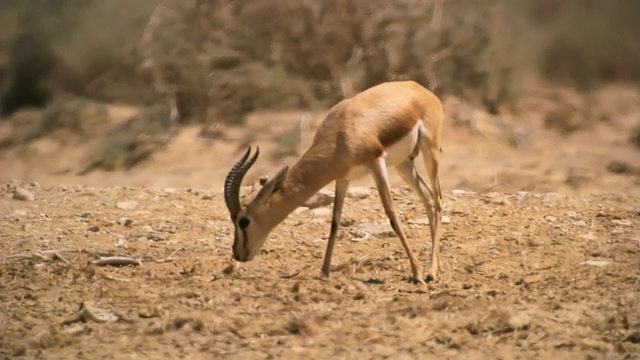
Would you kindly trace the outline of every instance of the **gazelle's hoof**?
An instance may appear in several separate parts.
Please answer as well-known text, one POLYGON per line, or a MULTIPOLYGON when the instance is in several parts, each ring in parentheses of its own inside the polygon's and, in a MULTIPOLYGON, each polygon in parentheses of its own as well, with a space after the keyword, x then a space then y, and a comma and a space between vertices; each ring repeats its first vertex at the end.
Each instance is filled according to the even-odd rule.
POLYGON ((424 276, 422 272, 423 271, 415 271, 411 279, 411 283, 412 282, 415 284, 419 284, 424 285, 426 284, 424 276))
POLYGON ((431 269, 428 274, 426 278, 426 281, 429 282, 434 282, 438 281, 438 271, 434 269, 431 269))

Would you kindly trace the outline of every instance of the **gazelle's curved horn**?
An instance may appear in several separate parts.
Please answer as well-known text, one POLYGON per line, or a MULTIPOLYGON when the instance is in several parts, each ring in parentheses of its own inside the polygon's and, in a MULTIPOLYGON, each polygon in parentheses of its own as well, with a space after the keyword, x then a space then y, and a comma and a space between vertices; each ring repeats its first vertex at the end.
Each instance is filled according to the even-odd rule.
POLYGON ((251 147, 249 147, 241 159, 236 162, 227 175, 224 184, 224 197, 226 205, 231 215, 233 216, 238 213, 241 209, 240 199, 239 194, 242 181, 245 175, 258 158, 259 154, 259 147, 256 147, 256 152, 250 159, 251 147))

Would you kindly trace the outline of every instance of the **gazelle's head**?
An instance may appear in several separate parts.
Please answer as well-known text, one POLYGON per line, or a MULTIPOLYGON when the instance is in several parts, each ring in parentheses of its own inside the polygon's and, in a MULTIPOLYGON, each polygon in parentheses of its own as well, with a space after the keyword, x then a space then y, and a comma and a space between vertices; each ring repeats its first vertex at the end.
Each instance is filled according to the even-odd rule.
POLYGON ((226 178, 224 188, 224 199, 235 229, 233 248, 233 258, 238 261, 250 261, 261 248, 275 224, 270 220, 269 209, 270 200, 273 194, 280 190, 287 175, 288 167, 282 168, 275 177, 264 184, 257 194, 244 201, 240 199, 240 189, 243 178, 259 156, 259 148, 256 148, 255 154, 250 158, 251 147, 244 155, 232 168, 226 178))

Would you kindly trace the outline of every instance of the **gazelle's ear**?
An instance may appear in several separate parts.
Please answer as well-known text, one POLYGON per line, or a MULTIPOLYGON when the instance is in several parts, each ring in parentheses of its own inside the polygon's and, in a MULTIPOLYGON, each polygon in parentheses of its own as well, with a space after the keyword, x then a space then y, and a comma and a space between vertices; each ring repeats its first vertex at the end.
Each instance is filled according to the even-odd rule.
POLYGON ((278 172, 273 178, 265 183, 262 188, 255 197, 254 202, 262 204, 267 204, 271 196, 282 188, 284 182, 287 176, 289 168, 290 167, 286 166, 278 172))

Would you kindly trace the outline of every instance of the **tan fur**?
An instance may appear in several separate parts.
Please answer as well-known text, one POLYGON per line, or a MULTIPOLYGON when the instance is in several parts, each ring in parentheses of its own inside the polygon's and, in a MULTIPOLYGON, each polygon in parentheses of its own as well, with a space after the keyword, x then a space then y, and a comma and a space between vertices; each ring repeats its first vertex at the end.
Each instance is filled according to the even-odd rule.
MULTIPOLYGON (((336 192, 345 192, 348 185, 347 175, 351 169, 362 166, 369 169, 375 180, 388 216, 411 261, 413 276, 422 283, 422 270, 407 244, 395 214, 388 190, 388 181, 380 167, 386 166, 384 160, 385 149, 405 138, 414 128, 418 121, 422 121, 419 144, 429 173, 430 184, 426 184, 419 175, 411 176, 412 158, 407 160, 403 167, 405 178, 424 201, 429 217, 433 218, 431 230, 434 246, 432 267, 429 275, 435 279, 440 266, 439 255, 439 228, 441 208, 441 194, 437 171, 443 113, 440 100, 432 93, 413 81, 382 83, 351 98, 341 101, 331 109, 317 131, 310 147, 290 169, 282 169, 280 178, 271 181, 280 181, 276 191, 267 195, 269 201, 255 199, 242 205, 244 209, 238 216, 248 218, 255 227, 242 232, 236 223, 236 241, 234 245, 234 256, 242 260, 250 260, 262 245, 271 230, 286 218, 291 212, 328 183, 336 180, 336 192), (246 236, 250 239, 237 239, 246 236)), ((327 275, 337 225, 332 229, 323 270, 327 275)), ((334 221, 339 220, 343 200, 337 193, 334 208, 334 221)))

